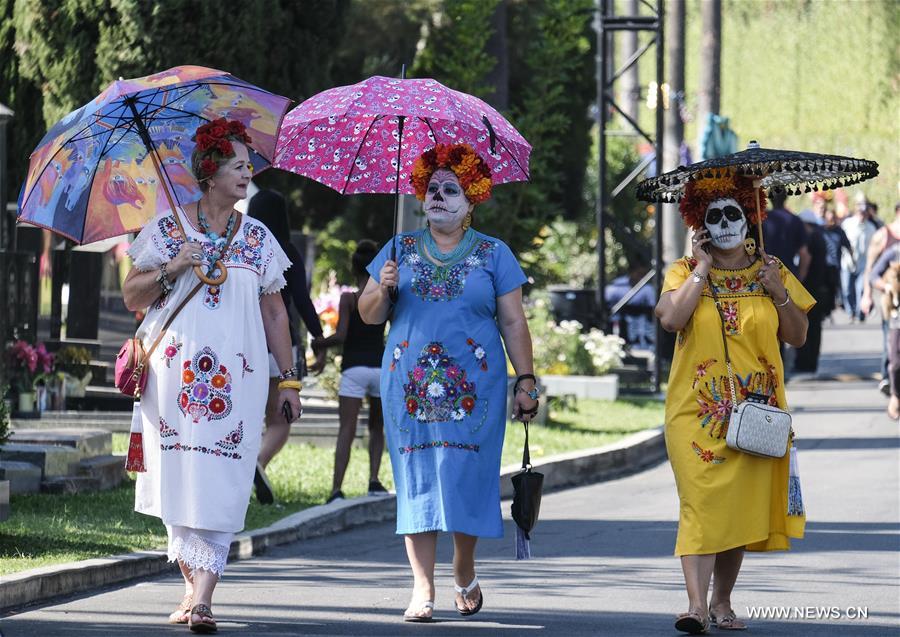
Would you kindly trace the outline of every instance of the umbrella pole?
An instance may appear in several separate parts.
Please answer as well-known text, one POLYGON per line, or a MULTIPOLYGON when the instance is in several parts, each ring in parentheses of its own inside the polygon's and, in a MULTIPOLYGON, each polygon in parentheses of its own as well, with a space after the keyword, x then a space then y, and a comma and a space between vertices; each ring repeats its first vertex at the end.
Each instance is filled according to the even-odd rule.
MULTIPOLYGON (((399 181, 401 164, 402 142, 405 116, 398 115, 398 150, 395 189, 395 199, 394 222, 392 238, 391 255, 391 260, 396 262, 396 237, 399 231, 399 204, 400 200, 399 187, 399 181)), ((399 295, 398 290, 395 286, 389 289, 389 297, 393 304, 396 302, 399 295)))
POLYGON ((761 186, 756 185, 755 190, 755 196, 757 216, 757 223, 758 235, 760 250, 764 252, 765 248, 763 234, 763 225, 760 198, 760 192, 761 186))
MULTIPOLYGON (((128 98, 124 101, 130 108, 138 133, 144 144, 159 179, 159 183, 165 194, 177 226, 183 238, 187 242, 187 235, 177 213, 172 194, 168 187, 167 177, 159 162, 155 149, 145 124, 136 108, 134 99, 128 98)), ((220 285, 227 279, 227 270, 221 261, 217 261, 215 265, 220 271, 220 276, 214 279, 209 277, 198 265, 192 266, 196 276, 203 282, 209 285, 216 286, 220 285)))

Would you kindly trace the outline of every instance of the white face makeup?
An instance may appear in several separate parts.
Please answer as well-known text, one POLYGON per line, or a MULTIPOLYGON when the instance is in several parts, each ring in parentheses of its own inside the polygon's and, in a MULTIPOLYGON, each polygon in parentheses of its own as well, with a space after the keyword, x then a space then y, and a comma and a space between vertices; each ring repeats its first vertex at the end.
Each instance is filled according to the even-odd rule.
POLYGON ((747 226, 747 219, 742 208, 734 198, 724 198, 715 200, 707 207, 704 225, 710 235, 710 244, 717 248, 725 250, 734 248, 742 243, 746 234, 747 226))
POLYGON ((457 177, 452 171, 445 169, 439 169, 433 173, 426 191, 423 208, 430 225, 441 232, 452 232, 461 226, 470 207, 470 203, 466 197, 457 177))

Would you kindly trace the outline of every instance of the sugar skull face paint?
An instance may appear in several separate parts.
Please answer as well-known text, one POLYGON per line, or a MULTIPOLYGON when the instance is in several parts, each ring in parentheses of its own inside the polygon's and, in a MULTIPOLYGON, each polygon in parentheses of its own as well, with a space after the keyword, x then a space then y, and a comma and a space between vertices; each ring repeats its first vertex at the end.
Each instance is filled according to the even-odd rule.
POLYGON ((451 170, 439 169, 432 176, 427 188, 423 207, 428 220, 430 224, 441 231, 448 232, 455 230, 462 225, 466 215, 471 205, 464 192, 456 175, 451 170))
POLYGON ((734 248, 742 243, 747 231, 747 219, 743 210, 736 200, 732 198, 723 198, 711 202, 707 208, 703 224, 709 233, 711 246, 725 250, 734 248))

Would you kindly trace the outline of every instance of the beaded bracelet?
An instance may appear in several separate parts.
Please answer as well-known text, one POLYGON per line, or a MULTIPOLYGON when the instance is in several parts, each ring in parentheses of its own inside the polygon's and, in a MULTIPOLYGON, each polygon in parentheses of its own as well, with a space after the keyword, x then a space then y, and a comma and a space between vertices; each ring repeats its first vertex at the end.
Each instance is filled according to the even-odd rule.
POLYGON ((279 391, 287 389, 292 389, 297 391, 301 391, 303 386, 301 382, 296 380, 282 380, 277 386, 279 391))
POLYGON ((296 366, 294 366, 281 371, 281 372, 278 376, 278 380, 284 380, 296 377, 298 371, 296 366))

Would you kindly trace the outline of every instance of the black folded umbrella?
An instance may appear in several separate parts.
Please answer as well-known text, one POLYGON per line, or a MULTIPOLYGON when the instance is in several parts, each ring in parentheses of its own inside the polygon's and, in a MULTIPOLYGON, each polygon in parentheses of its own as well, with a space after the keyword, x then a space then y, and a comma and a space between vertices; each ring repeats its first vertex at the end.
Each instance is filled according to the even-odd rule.
POLYGON ((516 559, 527 559, 531 558, 530 549, 530 533, 536 524, 539 516, 544 475, 533 470, 530 461, 530 455, 528 441, 528 423, 525 421, 525 441, 523 453, 522 471, 511 478, 514 489, 514 496, 511 508, 512 517, 516 523, 516 559))

